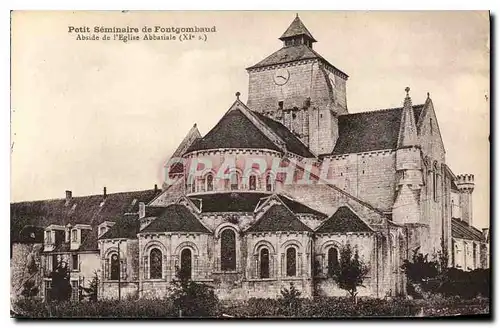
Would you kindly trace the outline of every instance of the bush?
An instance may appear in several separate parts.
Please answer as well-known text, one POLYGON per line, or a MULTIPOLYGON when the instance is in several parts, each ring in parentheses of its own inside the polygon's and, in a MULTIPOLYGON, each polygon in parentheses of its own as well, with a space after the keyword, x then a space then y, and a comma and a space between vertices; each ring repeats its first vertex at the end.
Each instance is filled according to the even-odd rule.
POLYGON ((281 290, 281 296, 279 299, 279 313, 288 316, 298 316, 300 312, 301 301, 300 298, 301 293, 296 289, 292 282, 290 285, 290 289, 285 288, 281 290))
POLYGON ((104 300, 95 302, 72 302, 44 303, 39 300, 22 299, 17 302, 14 307, 16 317, 37 318, 104 318, 108 317, 123 318, 160 318, 177 317, 178 315, 175 310, 171 301, 159 299, 146 299, 135 301, 104 300))
POLYGON ((478 296, 489 297, 490 295, 490 269, 477 269, 473 271, 467 272, 453 268, 449 268, 443 275, 441 279, 441 284, 436 288, 436 292, 448 296, 458 296, 470 299, 478 296))
POLYGON ((202 283, 195 282, 186 277, 188 276, 179 271, 178 277, 172 281, 169 300, 173 302, 174 309, 178 312, 180 316, 187 317, 210 317, 217 316, 219 312, 219 301, 212 287, 202 283))
POLYGON ((433 294, 441 294, 446 297, 457 296, 464 298, 473 298, 478 296, 489 297, 490 293, 490 269, 478 269, 468 272, 454 268, 446 268, 437 261, 429 261, 426 256, 419 254, 415 251, 411 261, 406 260, 402 268, 405 272, 409 282, 407 290, 408 294, 416 298, 429 298, 433 294))
MULTIPOLYGON (((397 299, 391 300, 360 298, 357 304, 351 302, 345 297, 329 297, 314 300, 310 299, 300 299, 300 316, 313 318, 352 317, 394 317, 423 316, 440 316, 486 314, 490 313, 489 299, 477 298, 467 300, 457 297, 441 298, 437 297, 427 300, 409 300, 397 299)), ((16 317, 33 318, 142 318, 173 318, 178 317, 178 312, 171 300, 165 299, 143 299, 135 301, 115 301, 43 303, 39 300, 31 299, 19 299, 13 307, 16 317)), ((236 317, 254 318, 259 317, 283 317, 280 312, 281 304, 278 299, 261 299, 253 298, 246 301, 232 302, 228 301, 224 309, 224 313, 236 317)))

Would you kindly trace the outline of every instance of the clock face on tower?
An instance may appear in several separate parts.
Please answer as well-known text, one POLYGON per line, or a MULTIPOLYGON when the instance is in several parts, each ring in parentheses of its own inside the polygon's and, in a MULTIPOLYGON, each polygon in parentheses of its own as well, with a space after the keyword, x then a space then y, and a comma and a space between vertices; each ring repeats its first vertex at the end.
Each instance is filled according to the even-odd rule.
POLYGON ((281 68, 276 71, 273 78, 275 83, 280 86, 286 84, 288 81, 290 77, 290 74, 287 68, 281 68))

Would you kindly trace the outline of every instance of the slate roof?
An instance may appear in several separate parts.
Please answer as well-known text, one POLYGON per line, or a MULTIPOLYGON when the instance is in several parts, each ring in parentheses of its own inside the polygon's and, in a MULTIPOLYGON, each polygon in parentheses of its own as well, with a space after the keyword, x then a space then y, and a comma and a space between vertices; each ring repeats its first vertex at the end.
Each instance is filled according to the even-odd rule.
POLYGON ((459 219, 452 218, 452 238, 458 238, 478 241, 485 242, 481 231, 472 226, 470 226, 465 222, 459 219))
POLYGON ((133 239, 137 239, 137 234, 140 228, 140 222, 138 214, 127 214, 114 221, 115 223, 107 232, 102 235, 99 239, 113 239, 120 238, 133 239))
POLYGON ((347 78, 348 76, 346 73, 337 68, 313 49, 303 44, 288 46, 283 47, 270 55, 256 64, 247 68, 248 69, 252 69, 269 66, 281 64, 303 60, 310 59, 317 59, 322 61, 347 78))
POLYGON ((293 213, 286 207, 282 205, 272 205, 262 216, 258 221, 247 230, 249 232, 258 232, 281 231, 313 231, 301 221, 297 217, 294 213, 293 213))
POLYGON ((177 204, 173 204, 165 208, 161 215, 148 225, 140 232, 192 232, 211 233, 184 205, 177 204))
POLYGON ((270 194, 250 192, 228 192, 224 193, 218 193, 199 195, 188 197, 194 201, 201 198, 201 208, 202 212, 253 212, 255 208, 261 199, 261 198, 268 197, 270 194))
POLYGON ((314 156, 306 146, 289 130, 285 126, 279 122, 272 119, 258 112, 252 111, 259 119, 281 138, 285 142, 287 150, 293 153, 303 157, 310 158, 314 156))
MULTIPOLYGON (((402 107, 374 111, 349 114, 339 116, 339 136, 332 155, 363 152, 397 148, 398 136, 400 127, 402 107)), ((424 105, 413 105, 415 119, 417 122, 424 105)))
POLYGON ((317 228, 316 233, 323 233, 338 232, 342 233, 347 232, 372 232, 368 225, 362 221, 359 217, 346 206, 341 206, 332 216, 325 221, 317 228))
POLYGON ((291 24, 279 39, 282 40, 293 37, 302 35, 306 35, 308 37, 314 42, 316 42, 316 41, 312 35, 305 26, 298 16, 295 16, 297 17, 293 20, 291 24))
POLYGON ((283 202, 293 213, 300 214, 313 214, 322 217, 326 217, 326 215, 325 214, 315 210, 301 203, 282 195, 278 195, 278 196, 283 202))
MULTIPOLYGON (((138 211, 139 202, 143 202, 147 203, 162 191, 149 190, 126 192, 107 194, 106 201, 101 205, 103 199, 103 195, 94 195, 78 197, 73 197, 70 203, 66 205, 66 199, 57 199, 11 203, 10 207, 11 213, 11 242, 20 242, 22 239, 19 232, 27 225, 32 225, 42 227, 46 227, 52 224, 62 225, 73 224, 87 224, 91 225, 93 229, 91 235, 97 236, 97 226, 104 221, 114 221, 125 213, 134 212, 138 211)), ((86 241, 82 246, 92 248, 95 246, 87 245, 86 241)))
POLYGON ((224 116, 210 132, 202 138, 197 140, 188 148, 187 152, 201 150, 222 148, 267 149, 278 151, 281 150, 259 130, 240 110, 232 110, 224 116))
POLYGON ((44 241, 44 227, 29 225, 25 225, 21 230, 17 242, 22 243, 43 243, 44 241))
MULTIPOLYGON (((219 193, 199 195, 188 197, 198 205, 198 201, 201 200, 201 207, 202 213, 211 212, 253 212, 258 204, 271 196, 267 193, 245 192, 233 192, 229 193, 219 193)), ((277 195, 282 202, 296 214, 313 214, 319 216, 324 216, 326 215, 313 209, 301 203, 282 195, 277 195)))

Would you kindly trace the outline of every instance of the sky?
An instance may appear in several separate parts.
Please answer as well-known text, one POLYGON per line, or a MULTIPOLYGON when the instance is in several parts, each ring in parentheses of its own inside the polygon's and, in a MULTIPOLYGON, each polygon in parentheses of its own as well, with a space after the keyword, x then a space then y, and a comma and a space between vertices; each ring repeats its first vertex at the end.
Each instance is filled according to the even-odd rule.
MULTIPOLYGON (((235 100, 235 92, 241 92, 241 99, 246 101, 248 90, 248 75, 245 69, 279 49, 282 43, 278 39, 295 17, 295 11, 196 12, 15 12, 12 17, 11 146, 11 201, 63 198, 67 189, 75 196, 101 193, 105 185, 108 193, 152 188, 163 181, 163 166, 195 122, 203 136, 214 126, 235 100), (69 27, 122 27, 127 25, 141 29, 145 26, 180 27, 216 27, 216 32, 207 34, 207 41, 88 41, 76 40, 76 33, 68 33, 69 27)), ((433 101, 446 151, 446 161, 455 174, 470 173, 475 175, 476 188, 473 194, 474 226, 489 227, 489 78, 489 17, 487 12, 322 12, 302 11, 298 14, 317 41, 313 48, 334 65, 348 74, 347 93, 348 111, 352 113, 369 110, 402 106, 405 87, 409 86, 413 104, 424 103, 428 91, 433 101)))

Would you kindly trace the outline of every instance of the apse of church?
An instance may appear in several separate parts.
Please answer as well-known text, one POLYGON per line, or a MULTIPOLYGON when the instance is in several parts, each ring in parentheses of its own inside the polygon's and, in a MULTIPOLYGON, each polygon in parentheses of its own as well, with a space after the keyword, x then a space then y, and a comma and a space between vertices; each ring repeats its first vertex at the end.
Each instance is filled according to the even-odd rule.
POLYGON ((341 249, 349 243, 370 270, 359 292, 360 296, 380 297, 406 295, 406 281, 400 267, 416 250, 432 256, 446 255, 449 266, 474 268, 487 265, 487 231, 482 233, 472 226, 472 194, 474 187, 474 175, 455 175, 445 162, 444 149, 430 93, 422 104, 413 104, 411 88, 401 88, 401 107, 351 113, 347 109, 346 87, 348 76, 316 52, 313 47, 317 41, 297 16, 279 39, 282 47, 247 70, 249 77, 248 102, 244 103, 237 91, 235 100, 215 126, 203 136, 195 123, 172 156, 176 164, 167 174, 163 189, 139 200, 134 197, 129 212, 102 219, 97 227, 98 245, 94 250, 100 259, 100 298, 135 296, 149 298, 166 296, 173 280, 180 271, 193 280, 210 284, 221 299, 245 299, 253 297, 278 297, 282 288, 288 288, 292 282, 305 298, 315 295, 342 296, 346 293, 335 282, 332 275, 339 263, 341 249))

